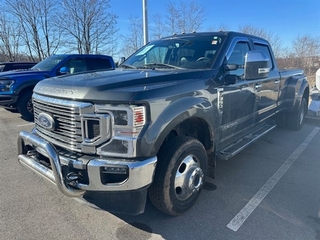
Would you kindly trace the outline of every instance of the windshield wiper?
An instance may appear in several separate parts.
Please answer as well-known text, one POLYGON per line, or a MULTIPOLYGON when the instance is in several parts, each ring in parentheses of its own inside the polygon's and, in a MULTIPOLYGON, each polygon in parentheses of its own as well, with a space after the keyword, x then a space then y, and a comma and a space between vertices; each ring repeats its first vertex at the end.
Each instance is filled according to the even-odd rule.
POLYGON ((173 65, 162 63, 148 63, 141 67, 142 68, 152 68, 150 69, 159 68, 163 68, 178 69, 184 69, 173 65))
POLYGON ((118 67, 127 68, 135 69, 137 68, 131 65, 126 64, 122 64, 118 67))

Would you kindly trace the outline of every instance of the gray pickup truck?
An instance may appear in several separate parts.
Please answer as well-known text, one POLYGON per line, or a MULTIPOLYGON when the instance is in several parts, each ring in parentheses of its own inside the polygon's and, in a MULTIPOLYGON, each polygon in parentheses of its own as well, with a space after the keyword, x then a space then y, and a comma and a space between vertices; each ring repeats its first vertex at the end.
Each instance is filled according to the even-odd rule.
POLYGON ((302 127, 307 109, 309 94, 309 85, 302 70, 279 70, 268 42, 262 38, 235 32, 212 32, 175 35, 150 42, 120 64, 118 68, 112 71, 86 73, 79 75, 64 76, 39 82, 34 89, 33 100, 35 119, 35 126, 32 132, 20 132, 18 139, 19 162, 53 182, 63 194, 72 197, 82 197, 92 202, 97 201, 115 206, 110 211, 132 214, 138 214, 144 212, 147 195, 158 209, 169 215, 178 215, 186 211, 196 202, 205 181, 214 177, 216 161, 229 159, 253 142, 277 126, 298 130, 302 127))

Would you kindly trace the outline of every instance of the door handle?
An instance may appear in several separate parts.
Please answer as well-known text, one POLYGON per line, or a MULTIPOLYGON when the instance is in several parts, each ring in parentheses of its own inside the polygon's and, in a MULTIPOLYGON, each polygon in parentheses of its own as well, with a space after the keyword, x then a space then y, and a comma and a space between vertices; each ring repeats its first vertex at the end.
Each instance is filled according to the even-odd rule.
POLYGON ((280 82, 280 80, 278 79, 274 81, 275 84, 279 84, 280 82))

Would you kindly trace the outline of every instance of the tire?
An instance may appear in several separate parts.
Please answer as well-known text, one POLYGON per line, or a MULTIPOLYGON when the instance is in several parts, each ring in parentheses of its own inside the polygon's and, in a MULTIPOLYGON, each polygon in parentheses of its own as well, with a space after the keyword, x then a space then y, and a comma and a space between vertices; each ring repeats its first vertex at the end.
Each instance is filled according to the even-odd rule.
POLYGON ((34 117, 33 112, 32 95, 32 92, 25 92, 24 94, 23 92, 19 98, 17 105, 17 108, 19 112, 22 116, 22 118, 28 121, 33 121, 34 117))
POLYGON ((290 129, 297 130, 301 129, 304 123, 306 114, 307 112, 307 102, 305 98, 302 98, 299 108, 297 111, 288 114, 288 126, 290 129))
POLYGON ((176 136, 164 144, 161 148, 158 155, 158 161, 153 183, 149 189, 149 197, 154 206, 164 213, 172 216, 176 216, 186 211, 192 207, 196 201, 201 191, 204 181, 207 168, 207 155, 204 146, 196 139, 190 137, 180 136, 176 136))

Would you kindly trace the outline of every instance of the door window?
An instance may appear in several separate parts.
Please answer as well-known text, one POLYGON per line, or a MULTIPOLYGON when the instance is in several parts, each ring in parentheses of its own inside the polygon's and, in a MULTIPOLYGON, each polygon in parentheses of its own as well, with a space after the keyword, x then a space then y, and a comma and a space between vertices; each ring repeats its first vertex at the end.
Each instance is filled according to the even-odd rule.
POLYGON ((269 47, 266 45, 255 43, 254 45, 256 50, 259 50, 265 53, 268 57, 269 59, 268 66, 271 70, 273 67, 272 60, 270 52, 269 47))
POLYGON ((244 66, 246 53, 250 50, 249 46, 247 42, 238 42, 235 46, 230 56, 227 61, 228 64, 236 64, 240 67, 236 70, 234 70, 230 71, 230 74, 238 76, 240 78, 242 78, 244 74, 244 66))

